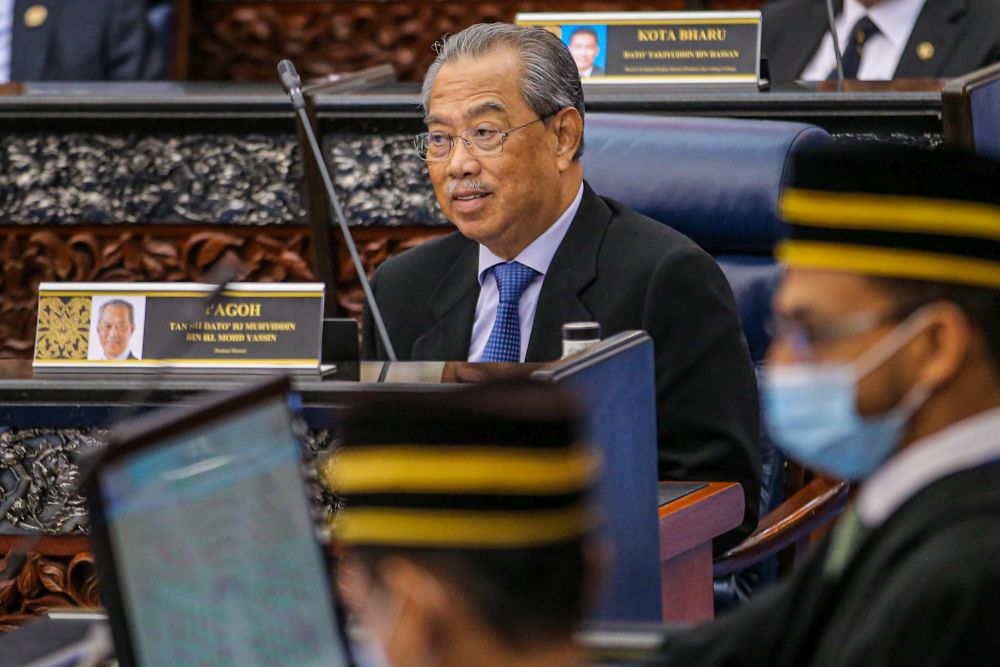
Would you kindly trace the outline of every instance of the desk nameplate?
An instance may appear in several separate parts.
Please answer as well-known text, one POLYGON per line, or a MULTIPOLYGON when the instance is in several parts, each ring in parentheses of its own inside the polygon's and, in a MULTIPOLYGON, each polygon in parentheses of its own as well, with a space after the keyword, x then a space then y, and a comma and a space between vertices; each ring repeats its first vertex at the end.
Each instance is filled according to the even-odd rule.
POLYGON ((170 367, 216 372, 232 369, 318 370, 325 286, 320 283, 231 283, 219 295, 215 285, 194 283, 42 283, 39 287, 38 323, 33 367, 37 371, 103 371, 128 372, 170 367))
POLYGON ((521 13, 515 19, 518 24, 543 27, 561 38, 572 53, 584 82, 589 85, 640 84, 758 84, 760 76, 761 13, 757 11, 731 11, 727 12, 617 12, 595 13, 521 13))

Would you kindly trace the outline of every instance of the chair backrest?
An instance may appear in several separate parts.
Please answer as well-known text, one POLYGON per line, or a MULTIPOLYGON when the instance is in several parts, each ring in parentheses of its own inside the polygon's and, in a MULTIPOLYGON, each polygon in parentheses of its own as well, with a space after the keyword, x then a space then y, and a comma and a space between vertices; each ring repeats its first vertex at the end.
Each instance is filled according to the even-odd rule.
MULTIPOLYGON (((687 235, 717 259, 733 289, 752 359, 759 364, 770 342, 764 326, 770 311, 771 300, 780 272, 771 254, 781 226, 777 211, 779 192, 789 177, 790 158, 795 152, 832 141, 826 130, 808 124, 738 119, 592 113, 585 118, 584 176, 599 194, 622 201, 626 205, 687 235)), ((779 458, 765 438, 761 448, 763 461, 762 509, 769 510, 782 500, 779 458)))
POLYGON ((1000 161, 1000 62, 947 82, 942 95, 943 104, 942 115, 945 142, 949 144, 969 148, 1000 161))

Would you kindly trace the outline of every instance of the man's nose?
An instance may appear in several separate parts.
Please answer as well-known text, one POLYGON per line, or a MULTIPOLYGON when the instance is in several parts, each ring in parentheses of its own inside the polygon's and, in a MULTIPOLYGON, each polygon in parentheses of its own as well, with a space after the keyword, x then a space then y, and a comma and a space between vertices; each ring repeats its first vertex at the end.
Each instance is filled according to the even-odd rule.
POLYGON ((480 169, 479 159, 472 155, 465 141, 461 138, 456 138, 453 144, 451 153, 447 160, 446 174, 455 180, 479 173, 480 169))

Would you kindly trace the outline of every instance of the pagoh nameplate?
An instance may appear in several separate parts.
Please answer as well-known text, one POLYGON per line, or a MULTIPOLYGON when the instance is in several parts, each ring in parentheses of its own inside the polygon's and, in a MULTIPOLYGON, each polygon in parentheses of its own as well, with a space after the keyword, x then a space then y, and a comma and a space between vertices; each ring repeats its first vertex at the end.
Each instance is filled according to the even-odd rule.
POLYGON ((709 84, 732 83, 759 84, 760 74, 761 13, 757 11, 725 12, 518 13, 515 20, 518 24, 542 27, 559 36, 568 47, 586 84, 709 84))
POLYGON ((42 283, 39 287, 38 319, 33 367, 38 371, 57 369, 62 372, 110 370, 127 371, 169 367, 218 372, 228 369, 256 369, 319 370, 324 288, 322 283, 230 283, 220 293, 216 285, 192 283, 42 283))

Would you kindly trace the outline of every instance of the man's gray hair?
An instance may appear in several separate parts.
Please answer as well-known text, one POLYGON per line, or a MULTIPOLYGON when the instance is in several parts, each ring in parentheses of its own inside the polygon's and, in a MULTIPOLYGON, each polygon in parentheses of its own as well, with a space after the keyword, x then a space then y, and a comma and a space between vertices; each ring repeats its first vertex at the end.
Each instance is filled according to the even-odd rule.
MULTIPOLYGON (((569 107, 577 108, 582 119, 585 113, 582 85, 577 67, 568 49, 559 37, 544 29, 505 23, 484 23, 471 26, 454 35, 447 35, 434 46, 438 55, 427 71, 422 85, 421 100, 425 115, 429 114, 429 105, 434 79, 443 65, 463 59, 483 57, 507 49, 514 51, 520 55, 522 65, 519 85, 522 101, 541 118, 569 107)), ((573 159, 578 159, 583 153, 583 137, 573 159)))
POLYGON ((105 311, 108 307, 123 307, 127 309, 129 321, 131 325, 135 326, 134 309, 133 304, 123 299, 111 299, 100 306, 98 314, 98 319, 102 318, 105 311))

